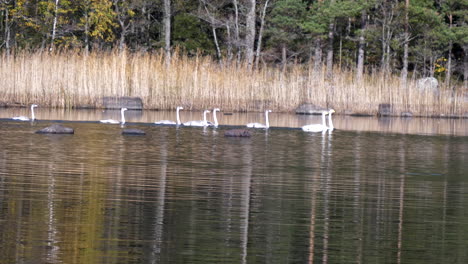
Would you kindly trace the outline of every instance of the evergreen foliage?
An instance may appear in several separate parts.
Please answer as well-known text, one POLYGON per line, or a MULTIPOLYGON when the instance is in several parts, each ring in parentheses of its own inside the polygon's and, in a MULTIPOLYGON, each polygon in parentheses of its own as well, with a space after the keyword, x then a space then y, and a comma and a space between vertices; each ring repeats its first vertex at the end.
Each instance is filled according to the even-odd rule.
MULTIPOLYGON (((313 54, 311 50, 329 49, 328 37, 333 34, 333 63, 351 70, 356 67, 359 37, 363 33, 365 40, 365 65, 369 68, 380 68, 398 74, 402 67, 405 26, 408 26, 409 69, 412 76, 432 76, 444 71, 440 63, 452 57, 452 72, 438 75, 444 78, 455 76, 459 80, 466 79, 468 46, 468 0, 411 0, 407 9, 403 0, 270 0, 266 9, 264 41, 259 41, 258 33, 266 0, 256 0, 256 43, 261 43, 260 55, 263 62, 274 64, 287 54, 303 62, 309 61, 313 54), (405 14, 408 14, 408 25, 405 24, 405 14), (364 20, 367 28, 361 32, 364 20)), ((126 47, 131 50, 157 50, 164 47, 163 0, 83 0, 79 1, 65 0, 0 0, 0 49, 7 52, 24 49, 36 50, 69 49, 103 50, 126 47)), ((190 54, 201 52, 224 59, 236 57, 239 62, 245 55, 247 28, 246 18, 249 5, 253 1, 237 0, 172 0, 172 24, 171 41, 172 47, 181 47, 190 54)))

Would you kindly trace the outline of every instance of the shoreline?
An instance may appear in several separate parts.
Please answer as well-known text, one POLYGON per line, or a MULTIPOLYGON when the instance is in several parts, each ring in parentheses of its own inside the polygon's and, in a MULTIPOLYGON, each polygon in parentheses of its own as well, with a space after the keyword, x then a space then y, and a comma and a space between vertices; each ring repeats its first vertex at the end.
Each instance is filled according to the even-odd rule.
MULTIPOLYGON (((413 118, 387 117, 379 118, 375 116, 358 117, 341 115, 334 115, 333 122, 335 126, 335 132, 354 132, 358 133, 365 132, 390 133, 414 135, 429 135, 438 136, 442 135, 461 136, 468 137, 468 123, 466 119, 454 118, 413 118)), ((117 130, 121 129, 120 125, 101 124, 98 120, 107 119, 118 119, 120 110, 82 109, 60 109, 36 108, 36 122, 27 122, 12 120, 12 116, 29 115, 29 108, 2 108, 0 112, 1 127, 8 124, 19 125, 24 124, 28 127, 39 127, 45 124, 60 123, 94 124, 117 130)), ((126 111, 126 128, 139 128, 147 127, 151 130, 156 129, 164 129, 178 126, 154 124, 159 120, 175 120, 175 111, 162 111, 146 110, 142 111, 126 111)), ((293 113, 278 113, 272 112, 270 116, 270 131, 279 131, 283 130, 300 131, 302 126, 312 124, 317 124, 321 122, 321 117, 316 115, 297 115, 293 113)), ((245 128, 247 123, 256 122, 264 123, 264 114, 258 112, 242 113, 229 113, 225 114, 218 113, 219 129, 245 128)), ((202 115, 202 111, 181 111, 180 117, 182 122, 193 120, 199 120, 202 115)), ((205 129, 194 127, 184 127, 191 131, 205 133, 205 129)), ((252 129, 257 133, 263 134, 267 131, 262 129, 252 129)), ((311 136, 320 136, 315 133, 305 133, 311 136)), ((208 129, 214 133, 216 129, 208 129)), ((209 121, 213 117, 208 115, 209 121)), ((75 129, 78 127, 70 126, 75 129)))
MULTIPOLYGON (((435 115, 413 115, 409 116, 404 113, 397 114, 389 114, 383 115, 367 113, 358 113, 348 112, 337 112, 333 115, 347 116, 361 118, 371 117, 382 118, 402 118, 406 119, 417 118, 445 119, 468 119, 468 112, 462 115, 447 115, 443 114, 435 115)), ((81 110, 118 110, 121 108, 110 108, 94 106, 78 106, 80 105, 68 108, 64 107, 54 107, 46 106, 40 108, 47 109, 58 109, 81 110)), ((13 109, 17 108, 21 109, 28 108, 30 105, 16 103, 0 102, 0 108, 7 109, 13 109)), ((295 113, 295 111, 273 111, 279 113, 285 113, 294 114, 298 116, 320 116, 320 113, 295 113)), ((176 111, 172 109, 148 108, 143 107, 142 109, 128 109, 131 111, 176 111)), ((232 115, 232 113, 262 113, 263 110, 252 111, 234 110, 226 113, 223 115, 232 115)), ((204 110, 200 109, 193 108, 185 111, 194 112, 204 110)))

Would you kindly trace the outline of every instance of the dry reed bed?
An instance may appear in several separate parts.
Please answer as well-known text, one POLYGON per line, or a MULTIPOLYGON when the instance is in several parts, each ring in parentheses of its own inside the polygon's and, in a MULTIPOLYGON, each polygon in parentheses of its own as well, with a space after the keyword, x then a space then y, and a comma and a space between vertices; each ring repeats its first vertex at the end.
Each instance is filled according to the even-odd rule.
POLYGON ((315 72, 307 65, 292 65, 285 72, 275 68, 265 68, 251 72, 246 65, 220 64, 207 57, 189 57, 178 54, 173 56, 170 67, 166 67, 164 55, 159 53, 99 52, 86 55, 72 52, 55 54, 22 52, 9 57, 3 54, 0 64, 0 95, 3 101, 29 104, 33 102, 52 107, 73 107, 85 105, 100 107, 102 96, 133 96, 142 97, 146 109, 174 109, 178 104, 190 109, 219 107, 226 111, 257 111, 270 108, 276 111, 292 111, 299 105, 306 102, 326 107, 333 107, 339 112, 348 112, 368 114, 376 114, 379 103, 392 103, 396 113, 408 111, 421 116, 431 116, 435 115, 458 116, 464 115, 468 111, 466 101, 461 88, 454 93, 442 91, 439 96, 418 90, 414 81, 409 81, 407 87, 401 87, 399 78, 381 73, 366 74, 361 82, 357 82, 352 71, 335 70, 333 79, 327 79, 324 72, 315 72))

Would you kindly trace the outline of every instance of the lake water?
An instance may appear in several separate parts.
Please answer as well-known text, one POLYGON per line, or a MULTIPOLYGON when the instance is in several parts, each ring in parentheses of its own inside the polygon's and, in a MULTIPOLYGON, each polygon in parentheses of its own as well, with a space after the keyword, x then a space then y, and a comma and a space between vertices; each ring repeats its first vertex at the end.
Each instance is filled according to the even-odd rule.
MULTIPOLYGON (((468 118, 463 119, 443 118, 420 118, 416 117, 412 118, 388 117, 383 118, 369 117, 359 117, 334 114, 333 119, 335 127, 341 130, 352 131, 368 131, 392 133, 431 135, 451 135, 468 136, 468 118)), ((35 108, 36 116, 39 120, 91 121, 95 121, 103 119, 115 119, 120 120, 120 110, 73 110, 40 108, 35 108)), ((291 113, 276 113, 274 112, 269 114, 270 126, 277 127, 299 128, 304 125, 317 123, 321 123, 321 116, 313 115, 298 115, 291 113)), ((146 124, 161 120, 176 120, 175 111, 156 111, 147 110, 143 111, 125 111, 126 121, 132 123, 142 123, 146 124)), ((248 123, 255 122, 265 123, 264 113, 235 113, 222 111, 216 115, 221 125, 236 126, 242 126, 248 123)), ((20 115, 29 116, 30 112, 28 108, 0 108, 0 119, 6 119, 11 117, 20 115)), ((181 121, 184 122, 192 120, 202 120, 202 111, 188 111, 184 110, 180 112, 181 121)), ((213 120, 211 114, 208 115, 209 120, 213 120)))
MULTIPOLYGON (((146 131, 146 136, 122 136, 120 125, 106 125, 93 122, 64 122, 63 125, 75 128, 75 135, 40 135, 33 132, 53 123, 49 121, 28 123, 0 120, 0 263, 464 263, 468 262, 468 139, 465 134, 467 120, 391 119, 364 118, 370 125, 365 129, 345 126, 347 118, 337 116, 333 133, 305 133, 298 129, 255 130, 251 138, 224 138, 225 129, 158 126, 140 123, 148 117, 129 114, 127 128, 138 128, 146 131), (431 126, 433 130, 412 129, 413 121, 431 126), (394 131, 398 122, 406 125, 407 131, 394 131), (447 122, 449 129, 439 129, 437 122, 447 122)), ((86 121, 119 116, 94 111, 70 112, 69 118, 61 118, 60 113, 48 119, 43 109, 42 119, 82 120, 86 121)), ((224 122, 263 121, 261 113, 219 117, 224 122)), ((289 116, 293 128, 320 117, 289 116)), ((150 116, 150 120, 173 119, 171 111, 167 116, 150 116)), ((272 113, 272 125, 282 124, 278 114, 272 113)), ((3 111, 0 117, 11 116, 3 111)))

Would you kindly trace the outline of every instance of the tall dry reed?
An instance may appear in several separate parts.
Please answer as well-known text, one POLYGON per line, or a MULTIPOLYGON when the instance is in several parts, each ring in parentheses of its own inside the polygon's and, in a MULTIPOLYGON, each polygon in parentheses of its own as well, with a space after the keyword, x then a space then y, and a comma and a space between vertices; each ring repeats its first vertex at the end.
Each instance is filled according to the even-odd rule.
POLYGON ((360 81, 356 81, 354 71, 335 70, 332 79, 327 78, 324 70, 318 72, 306 65, 292 65, 285 71, 270 66, 251 72, 246 65, 218 63, 207 57, 190 57, 176 53, 172 58, 171 65, 167 67, 163 53, 95 52, 86 55, 78 52, 69 52, 52 54, 23 52, 10 56, 2 55, 0 65, 0 101, 15 102, 25 104, 36 103, 53 107, 102 106, 101 98, 105 96, 134 96, 141 97, 146 109, 174 109, 178 104, 190 109, 219 107, 227 111, 257 111, 269 108, 278 111, 290 111, 303 103, 310 103, 325 107, 332 107, 339 112, 375 114, 380 103, 391 103, 396 113, 408 111, 416 115, 427 116, 437 115, 460 116, 467 112, 466 96, 461 88, 448 91, 443 86, 440 95, 418 89, 415 81, 409 80, 406 87, 402 86, 398 77, 380 72, 365 75, 360 81))

